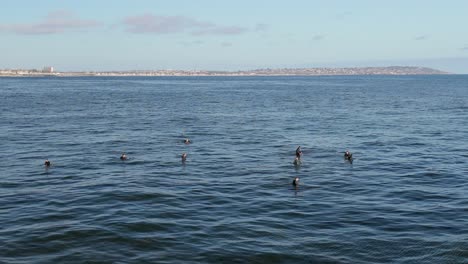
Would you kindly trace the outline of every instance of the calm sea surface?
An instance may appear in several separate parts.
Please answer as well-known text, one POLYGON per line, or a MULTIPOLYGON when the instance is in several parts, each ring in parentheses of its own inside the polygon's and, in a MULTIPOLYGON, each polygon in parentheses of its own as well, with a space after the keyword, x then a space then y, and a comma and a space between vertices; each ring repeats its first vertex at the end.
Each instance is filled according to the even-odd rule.
POLYGON ((468 263, 468 76, 249 77, 157 77, 19 78, 0 78, 0 263, 468 263), (302 166, 293 166, 295 149, 299 146, 303 149, 302 166), (356 157, 352 164, 342 158, 346 148, 356 157), (300 185, 295 189, 291 183, 294 177, 300 177, 300 185), (129 161, 119 160, 122 151, 128 154, 129 161), (188 153, 187 161, 182 164, 180 154, 188 153), (48 169, 43 166, 45 158, 53 163, 48 169), (184 138, 191 138, 192 144, 183 144, 184 138))

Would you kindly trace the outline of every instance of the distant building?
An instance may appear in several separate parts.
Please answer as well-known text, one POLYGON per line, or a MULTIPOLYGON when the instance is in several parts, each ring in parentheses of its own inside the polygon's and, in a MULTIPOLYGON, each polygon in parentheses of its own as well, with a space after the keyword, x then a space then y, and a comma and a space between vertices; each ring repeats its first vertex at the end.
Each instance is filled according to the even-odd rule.
POLYGON ((42 71, 42 72, 47 73, 52 73, 54 72, 54 68, 51 66, 46 66, 48 67, 44 67, 42 71))

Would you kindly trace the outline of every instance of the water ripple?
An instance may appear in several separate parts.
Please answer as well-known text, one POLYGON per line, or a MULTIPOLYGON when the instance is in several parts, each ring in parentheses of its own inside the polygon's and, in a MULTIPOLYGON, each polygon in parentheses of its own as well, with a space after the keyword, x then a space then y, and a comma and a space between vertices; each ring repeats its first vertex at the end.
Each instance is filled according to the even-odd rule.
POLYGON ((4 162, 0 179, 0 263, 368 263, 466 263, 468 259, 468 219, 466 144, 468 95, 465 76, 329 76, 323 77, 97 78, 2 78, 2 121, 0 125, 1 154, 4 162), (302 165, 293 166, 294 151, 300 144, 303 150, 302 165), (342 158, 345 149, 352 151, 355 158, 351 164, 342 158), (291 185, 293 177, 300 177, 299 187, 291 185), (118 159, 123 151, 130 157, 125 162, 118 159), (50 168, 43 168, 45 158, 53 161, 50 168), (180 161, 183 152, 188 154, 186 162, 180 161), (193 143, 187 145, 182 142, 189 137, 193 143))

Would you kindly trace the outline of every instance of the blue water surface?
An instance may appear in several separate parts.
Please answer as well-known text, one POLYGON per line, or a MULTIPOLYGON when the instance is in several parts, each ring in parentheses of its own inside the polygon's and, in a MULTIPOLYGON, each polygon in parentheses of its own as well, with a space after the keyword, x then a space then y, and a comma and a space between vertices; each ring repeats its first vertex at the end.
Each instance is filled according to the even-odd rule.
POLYGON ((0 78, 0 154, 2 158, 0 175, 0 263, 468 263, 468 75, 444 75, 437 76, 221 77, 88 77, 0 78), (293 166, 295 150, 300 145, 303 153, 301 166, 293 166), (348 149, 353 153, 353 163, 343 160, 343 152, 348 149), (124 151, 130 157, 126 162, 118 159, 124 151), (291 183, 295 176, 301 179, 296 189, 291 183), (45 158, 52 162, 50 169, 43 166, 45 158), (188 154, 186 162, 180 161, 183 152, 188 154), (184 138, 191 138, 192 144, 184 144, 184 138))

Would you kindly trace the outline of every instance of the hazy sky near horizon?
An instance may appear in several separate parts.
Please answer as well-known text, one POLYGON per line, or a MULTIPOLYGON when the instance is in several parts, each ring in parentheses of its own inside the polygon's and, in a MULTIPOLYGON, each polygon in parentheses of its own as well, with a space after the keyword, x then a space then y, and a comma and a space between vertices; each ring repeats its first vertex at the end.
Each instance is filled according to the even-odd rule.
POLYGON ((204 0, 173 0, 169 1, 147 0, 101 0, 16 0, 2 2, 0 13, 0 68, 39 68, 50 65, 61 71, 86 70, 184 69, 230 70, 260 68, 299 67, 337 67, 407 65, 426 66, 457 73, 468 73, 468 1, 460 0, 437 1, 431 0, 399 0, 385 1, 363 0, 334 0, 326 1, 304 0, 246 0, 226 1, 204 0))

